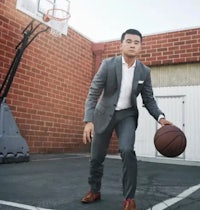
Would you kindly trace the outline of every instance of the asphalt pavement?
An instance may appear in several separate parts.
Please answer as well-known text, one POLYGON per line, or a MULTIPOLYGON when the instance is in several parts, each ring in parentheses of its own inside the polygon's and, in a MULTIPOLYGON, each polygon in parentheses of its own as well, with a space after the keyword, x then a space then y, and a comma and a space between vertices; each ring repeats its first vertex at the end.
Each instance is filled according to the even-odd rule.
MULTIPOLYGON (((80 201, 81 198, 89 189, 87 182, 89 167, 89 154, 36 154, 31 156, 30 161, 28 162, 4 164, 0 164, 0 210, 17 210, 21 209, 40 210, 47 210, 51 209, 58 210, 122 210, 122 204, 123 200, 121 180, 121 160, 118 158, 107 157, 105 161, 104 177, 102 183, 102 200, 92 204, 82 204, 80 201)), ((165 163, 151 162, 138 160, 138 184, 135 198, 138 210, 200 210, 200 166, 190 165, 182 165, 165 163)))

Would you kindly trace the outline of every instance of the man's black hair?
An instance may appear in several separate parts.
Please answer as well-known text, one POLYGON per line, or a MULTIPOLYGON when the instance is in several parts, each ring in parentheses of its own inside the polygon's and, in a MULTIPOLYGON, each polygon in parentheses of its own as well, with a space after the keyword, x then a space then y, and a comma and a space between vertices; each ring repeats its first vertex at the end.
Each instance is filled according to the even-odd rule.
POLYGON ((129 29, 127 30, 122 34, 121 38, 121 42, 123 42, 124 39, 126 34, 138 35, 141 39, 142 42, 142 35, 138 30, 134 29, 129 29))

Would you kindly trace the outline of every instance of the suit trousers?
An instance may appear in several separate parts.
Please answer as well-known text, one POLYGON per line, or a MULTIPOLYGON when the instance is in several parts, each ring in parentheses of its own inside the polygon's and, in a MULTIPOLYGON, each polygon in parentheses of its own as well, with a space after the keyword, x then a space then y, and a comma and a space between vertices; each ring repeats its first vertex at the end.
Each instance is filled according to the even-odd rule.
POLYGON ((133 113, 132 109, 129 108, 124 110, 116 111, 115 112, 109 125, 103 133, 99 134, 94 133, 94 135, 91 146, 90 170, 90 174, 88 180, 92 191, 96 192, 100 191, 101 187, 101 183, 103 175, 103 171, 104 167, 103 163, 105 159, 110 141, 114 130, 115 129, 118 140, 119 150, 121 156, 122 162, 122 178, 123 194, 125 199, 130 198, 134 198, 136 189, 137 175, 137 162, 136 155, 134 149, 135 136, 135 132, 137 125, 137 120, 133 113))

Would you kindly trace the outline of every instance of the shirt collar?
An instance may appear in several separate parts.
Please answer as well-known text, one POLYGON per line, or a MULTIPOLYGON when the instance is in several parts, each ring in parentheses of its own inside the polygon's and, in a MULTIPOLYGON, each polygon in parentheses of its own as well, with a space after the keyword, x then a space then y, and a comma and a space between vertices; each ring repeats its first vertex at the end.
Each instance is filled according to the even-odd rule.
MULTIPOLYGON (((124 57, 122 55, 122 64, 127 64, 125 61, 124 57)), ((136 58, 135 61, 133 65, 131 67, 135 68, 136 64, 136 58)))

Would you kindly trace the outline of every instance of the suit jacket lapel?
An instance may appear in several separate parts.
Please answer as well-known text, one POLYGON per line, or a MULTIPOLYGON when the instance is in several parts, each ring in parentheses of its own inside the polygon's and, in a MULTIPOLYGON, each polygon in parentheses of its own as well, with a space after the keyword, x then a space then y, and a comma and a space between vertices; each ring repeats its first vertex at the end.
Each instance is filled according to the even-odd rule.
POLYGON ((140 76, 141 72, 140 65, 138 64, 140 64, 138 60, 136 62, 136 66, 134 72, 133 82, 132 89, 133 87, 132 92, 136 93, 138 84, 139 79, 140 81, 140 76))
POLYGON ((116 61, 115 67, 116 65, 116 70, 117 84, 118 88, 121 87, 122 73, 122 58, 123 57, 120 56, 116 57, 115 63, 116 61))

